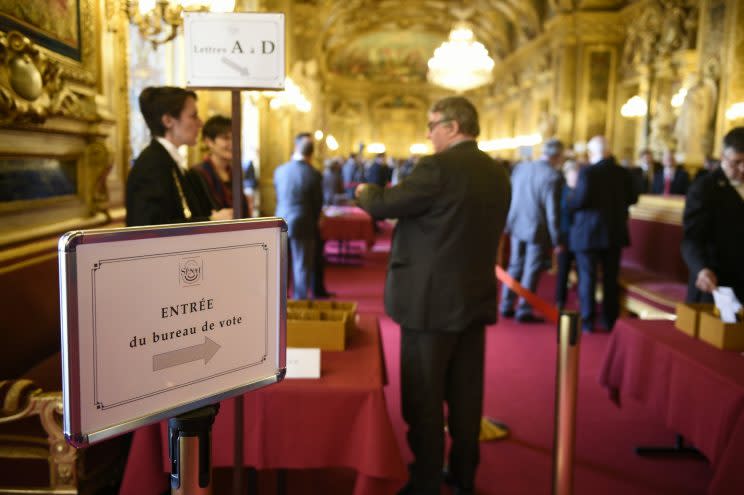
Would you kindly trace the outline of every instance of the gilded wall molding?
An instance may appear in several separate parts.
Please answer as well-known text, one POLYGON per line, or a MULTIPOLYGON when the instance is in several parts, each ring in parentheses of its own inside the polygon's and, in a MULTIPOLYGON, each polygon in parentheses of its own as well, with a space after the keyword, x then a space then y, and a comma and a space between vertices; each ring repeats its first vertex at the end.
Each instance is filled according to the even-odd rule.
POLYGON ((54 53, 49 51, 49 56, 60 63, 67 79, 83 85, 94 88, 97 82, 97 31, 99 27, 99 17, 97 13, 96 0, 80 0, 80 35, 81 61, 77 61, 54 53))
POLYGON ((545 33, 551 39, 569 43, 584 42, 600 42, 613 43, 622 42, 625 36, 624 24, 619 12, 602 12, 580 11, 572 13, 559 14, 548 20, 545 25, 545 33))
POLYGON ((7 33, 0 32, 0 125, 20 123, 43 123, 48 117, 61 116, 90 121, 97 120, 96 104, 93 97, 70 84, 69 78, 62 63, 48 56, 28 38, 15 31, 7 33))
POLYGON ((637 2, 622 12, 622 25, 627 26, 624 36, 625 42, 621 65, 624 73, 628 74, 638 70, 639 65, 657 64, 662 68, 671 64, 676 53, 696 49, 699 11, 696 5, 680 0, 650 0, 645 2, 637 2))
POLYGON ((94 141, 86 147, 85 151, 82 157, 82 168, 85 172, 85 177, 83 181, 83 185, 84 189, 83 193, 85 202, 88 205, 90 214, 105 210, 108 203, 109 197, 106 180, 114 164, 112 160, 112 153, 102 141, 94 141))

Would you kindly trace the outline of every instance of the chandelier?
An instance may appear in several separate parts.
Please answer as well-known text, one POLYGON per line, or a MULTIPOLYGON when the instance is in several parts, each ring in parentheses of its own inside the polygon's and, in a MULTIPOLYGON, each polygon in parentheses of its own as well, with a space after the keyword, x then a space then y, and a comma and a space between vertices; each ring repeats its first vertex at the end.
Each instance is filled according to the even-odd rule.
POLYGON ((744 101, 738 102, 733 104, 727 109, 725 113, 726 119, 732 121, 742 119, 744 119, 744 101))
POLYGON ((466 91, 483 85, 492 81, 492 70, 494 66, 494 62, 484 45, 476 41, 472 30, 466 22, 458 22, 453 28, 449 35, 450 39, 435 49, 433 57, 428 61, 428 80, 433 84, 459 92, 466 91))
POLYGON ((154 47, 174 39, 183 23, 182 12, 233 12, 235 5, 235 0, 127 0, 127 12, 131 23, 137 26, 143 39, 151 42, 154 47))
POLYGON ((644 117, 648 111, 648 107, 646 101, 638 95, 634 95, 634 96, 628 99, 622 106, 620 112, 623 117, 629 118, 644 117))

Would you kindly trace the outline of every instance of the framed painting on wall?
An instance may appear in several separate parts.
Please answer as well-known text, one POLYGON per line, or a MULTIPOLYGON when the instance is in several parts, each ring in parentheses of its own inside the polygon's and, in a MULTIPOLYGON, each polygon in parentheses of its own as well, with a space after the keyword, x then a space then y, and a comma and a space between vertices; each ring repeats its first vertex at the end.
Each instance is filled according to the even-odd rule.
POLYGON ((81 46, 80 13, 80 0, 0 0, 0 28, 4 31, 16 30, 27 36, 34 42, 52 51, 68 57, 80 62, 82 54, 81 46))

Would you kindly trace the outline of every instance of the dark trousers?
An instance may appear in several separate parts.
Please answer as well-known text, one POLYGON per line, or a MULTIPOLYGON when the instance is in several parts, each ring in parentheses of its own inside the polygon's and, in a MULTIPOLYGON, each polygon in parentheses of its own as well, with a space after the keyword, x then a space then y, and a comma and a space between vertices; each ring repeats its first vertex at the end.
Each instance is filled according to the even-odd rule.
POLYGON ((556 304, 559 309, 563 309, 565 306, 567 295, 568 280, 572 264, 575 258, 575 256, 573 252, 567 249, 564 249, 557 254, 557 269, 556 292, 556 304))
POLYGON ((410 468, 411 483, 416 494, 439 494, 442 477, 444 450, 444 419, 443 402, 448 404, 448 428, 452 441, 449 459, 449 470, 460 487, 473 488, 479 457, 479 444, 480 420, 482 412, 485 334, 484 325, 472 325, 460 332, 443 332, 402 329, 401 344, 401 389, 403 417, 409 428, 407 435, 408 443, 415 458, 410 468))
POLYGON ((314 262, 314 271, 312 279, 313 294, 316 296, 322 295, 327 293, 324 276, 325 268, 325 263, 324 250, 325 242, 319 234, 316 238, 314 262))
POLYGON ((611 249, 579 251, 575 253, 578 272, 578 286, 582 324, 583 329, 593 329, 595 320, 595 296, 597 272, 597 266, 601 264, 602 272, 603 295, 602 312, 602 322, 608 331, 612 329, 619 314, 619 290, 618 279, 621 248, 609 248, 611 249))

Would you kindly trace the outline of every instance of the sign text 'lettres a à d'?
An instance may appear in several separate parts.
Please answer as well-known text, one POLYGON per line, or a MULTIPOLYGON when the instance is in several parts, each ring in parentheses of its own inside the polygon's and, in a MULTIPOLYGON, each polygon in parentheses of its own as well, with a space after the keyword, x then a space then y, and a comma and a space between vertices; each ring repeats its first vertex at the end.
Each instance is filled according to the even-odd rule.
POLYGON ((260 89, 280 90, 284 88, 285 70, 285 25, 284 14, 278 13, 185 13, 184 18, 186 85, 193 88, 260 89))

